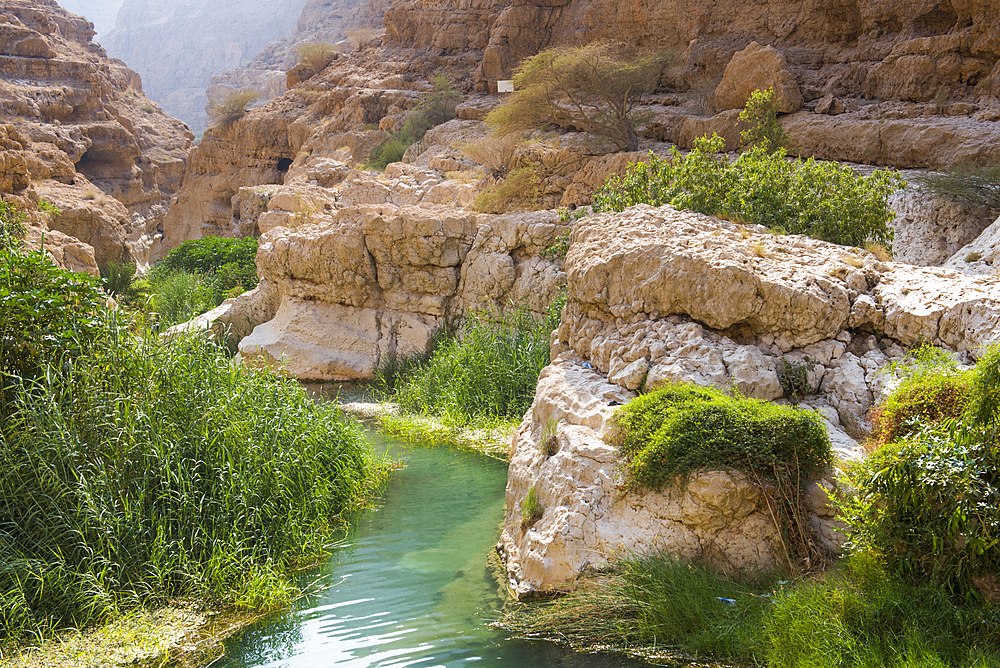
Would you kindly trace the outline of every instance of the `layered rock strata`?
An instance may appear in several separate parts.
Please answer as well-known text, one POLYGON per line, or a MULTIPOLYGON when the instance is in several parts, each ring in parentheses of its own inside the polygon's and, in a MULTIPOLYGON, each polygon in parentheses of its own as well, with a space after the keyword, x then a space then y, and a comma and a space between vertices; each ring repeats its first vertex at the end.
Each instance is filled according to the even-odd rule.
MULTIPOLYGON (((513 587, 522 597, 563 585, 588 567, 601 567, 621 553, 664 550, 687 559, 706 559, 727 570, 769 569, 784 556, 760 493, 736 472, 700 472, 687 487, 667 493, 622 491, 616 448, 608 444, 608 421, 616 405, 664 383, 686 382, 737 390, 749 397, 785 402, 780 374, 786 364, 803 365, 813 392, 801 404, 822 414, 840 460, 860 455, 852 436, 863 432, 866 413, 888 382, 881 369, 921 341, 944 347, 971 361, 1000 336, 1000 280, 976 278, 951 270, 881 262, 868 253, 798 236, 780 236, 672 208, 639 206, 618 214, 591 215, 575 224, 566 265, 569 295, 561 326, 552 337, 553 364, 541 373, 535 402, 513 439, 507 495, 507 516, 501 543, 513 587), (520 505, 532 487, 546 512, 530 528, 523 525, 520 505), (549 456, 540 445, 553 432, 558 452, 549 456)), ((840 538, 823 490, 835 487, 830 478, 812 482, 805 497, 816 544, 834 550, 840 538)))
POLYGON ((13 178, 5 179, 1 191, 5 199, 15 198, 20 208, 33 212, 42 198, 57 206, 60 212, 33 218, 38 238, 45 231, 47 240, 74 238, 90 248, 88 262, 68 264, 92 269, 109 261, 132 259, 143 265, 160 256, 164 217, 170 196, 180 188, 192 135, 181 122, 168 118, 143 93, 139 76, 118 61, 107 58, 102 48, 91 41, 94 34, 92 23, 68 13, 50 0, 5 0, 0 3, 0 114, 13 126, 7 133, 8 149, 20 156, 13 178))

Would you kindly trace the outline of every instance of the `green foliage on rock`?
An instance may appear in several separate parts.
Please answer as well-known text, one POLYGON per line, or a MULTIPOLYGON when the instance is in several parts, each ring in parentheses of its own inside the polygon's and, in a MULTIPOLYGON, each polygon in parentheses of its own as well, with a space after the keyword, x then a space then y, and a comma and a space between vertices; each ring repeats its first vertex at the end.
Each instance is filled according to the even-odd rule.
POLYGON ((7 202, 0 200, 0 253, 7 251, 12 251, 22 246, 27 229, 25 222, 25 214, 7 202))
POLYGON ((918 355, 916 368, 874 413, 877 442, 885 443, 849 472, 856 493, 844 501, 843 513, 854 549, 880 555, 891 570, 905 577, 924 579, 959 597, 1000 600, 1000 503, 1000 442, 998 436, 997 396, 1000 392, 1000 348, 993 347, 969 373, 958 370, 953 360, 926 349, 918 355))
POLYGON ((788 149, 790 142, 790 138, 777 118, 778 104, 772 88, 753 91, 745 107, 739 114, 739 120, 748 126, 741 133, 742 144, 754 147, 760 147, 772 154, 780 149, 788 149))
POLYGON ((623 175, 612 175, 594 195, 594 210, 599 211, 620 211, 638 204, 660 206, 664 204, 752 224, 760 224, 780 233, 804 234, 837 244, 862 247, 868 241, 891 243, 893 214, 886 197, 904 184, 895 172, 877 171, 862 178, 849 168, 835 163, 813 160, 789 160, 781 148, 772 153, 759 146, 752 146, 734 161, 721 154, 724 144, 722 138, 714 135, 698 139, 693 150, 685 155, 674 147, 668 160, 650 154, 648 161, 632 164, 623 175))
POLYGON ((754 478, 804 480, 827 469, 832 461, 831 445, 821 418, 814 412, 793 409, 758 400, 732 397, 718 390, 686 384, 669 385, 634 399, 616 412, 615 421, 619 434, 617 441, 632 485, 656 490, 673 485, 698 469, 737 469, 754 478))
POLYGON ((433 78, 434 90, 424 95, 416 108, 408 114, 401 128, 395 131, 369 155, 367 167, 382 170, 390 163, 401 161, 408 148, 422 140, 427 131, 434 127, 454 118, 456 106, 461 99, 461 93, 455 90, 445 76, 439 75, 433 78))

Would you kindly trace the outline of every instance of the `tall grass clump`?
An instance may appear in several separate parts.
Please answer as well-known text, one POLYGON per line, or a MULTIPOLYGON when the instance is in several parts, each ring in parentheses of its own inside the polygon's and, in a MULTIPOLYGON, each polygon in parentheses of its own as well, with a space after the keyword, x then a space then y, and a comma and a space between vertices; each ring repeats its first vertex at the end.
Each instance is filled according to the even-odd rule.
MULTIPOLYGON (((149 332, 136 331, 117 313, 102 313, 92 327, 67 328, 66 344, 33 358, 33 375, 16 374, 18 368, 5 366, 0 425, 0 638, 46 637, 61 629, 99 622, 132 607, 178 596, 192 596, 261 609, 286 603, 295 593, 290 570, 317 561, 348 513, 372 493, 383 477, 385 466, 374 458, 357 429, 332 406, 315 404, 294 381, 235 364, 224 349, 198 336, 179 336, 165 342, 149 332)), ((16 273, 33 271, 34 257, 9 257, 16 273)), ((101 296, 93 285, 77 289, 94 301, 101 296)), ((42 287, 54 295, 63 289, 58 279, 42 287)), ((76 275, 55 269, 66 282, 76 275)), ((43 331, 25 336, 45 340, 43 331)))
POLYGON ((539 372, 549 363, 549 340, 552 329, 552 320, 536 320, 525 307, 504 312, 488 309, 473 312, 456 335, 441 343, 426 363, 413 372, 392 397, 405 412, 440 416, 455 424, 463 425, 492 420, 510 421, 520 419, 532 402, 539 372))
POLYGON ((548 604, 523 607, 507 614, 501 624, 521 636, 562 641, 581 651, 615 648, 644 656, 789 668, 838 668, 849 665, 876 668, 915 668, 923 666, 966 668, 1000 665, 1000 613, 995 609, 957 604, 930 583, 909 582, 893 577, 878 560, 863 556, 852 557, 821 580, 792 581, 773 574, 738 580, 701 565, 684 563, 668 555, 628 557, 617 563, 612 574, 591 587, 548 604))
POLYGON ((218 125, 224 127, 229 126, 245 116, 254 102, 258 100, 260 96, 258 91, 248 88, 230 91, 216 100, 210 101, 206 109, 209 116, 218 125))
POLYGON ((320 73, 333 61, 337 54, 337 50, 331 43, 320 41, 322 42, 304 43, 295 47, 296 54, 302 59, 301 61, 311 70, 314 75, 320 73))

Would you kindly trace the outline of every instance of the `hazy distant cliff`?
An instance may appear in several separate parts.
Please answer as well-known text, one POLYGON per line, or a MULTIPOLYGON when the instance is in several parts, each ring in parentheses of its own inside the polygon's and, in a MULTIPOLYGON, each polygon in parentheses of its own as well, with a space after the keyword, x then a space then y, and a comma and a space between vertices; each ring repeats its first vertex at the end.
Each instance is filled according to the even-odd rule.
POLYGON ((250 1, 224 0, 198 4, 182 0, 166 0, 158 2, 147 0, 126 0, 119 13, 116 27, 101 40, 109 54, 123 60, 140 74, 147 94, 162 105, 166 112, 187 122, 196 133, 205 129, 207 123, 205 90, 212 76, 247 63, 271 42, 291 34, 294 30, 305 0, 256 0, 250 1))

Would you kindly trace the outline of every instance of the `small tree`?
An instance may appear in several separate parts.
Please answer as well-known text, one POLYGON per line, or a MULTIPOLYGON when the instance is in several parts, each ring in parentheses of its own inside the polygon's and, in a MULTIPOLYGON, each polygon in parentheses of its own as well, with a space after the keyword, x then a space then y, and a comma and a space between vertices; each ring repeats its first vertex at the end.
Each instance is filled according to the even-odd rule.
POLYGON ((239 90, 235 90, 214 101, 210 101, 207 111, 210 117, 220 125, 229 125, 246 115, 251 105, 259 98, 259 94, 256 90, 245 88, 239 90))
POLYGON ((638 150, 638 139, 634 127, 637 121, 635 107, 639 100, 654 89, 667 60, 662 53, 641 55, 634 47, 618 43, 599 41, 580 47, 562 47, 546 50, 522 62, 514 77, 516 91, 508 102, 493 110, 487 117, 486 122, 504 132, 524 131, 550 124, 573 127, 610 139, 622 150, 638 150))
POLYGON ((310 68, 314 75, 323 71, 333 60, 338 50, 331 44, 327 42, 313 42, 298 45, 295 49, 296 53, 301 57, 303 63, 310 68))
POLYGON ((739 114, 739 120, 750 126, 741 132, 741 139, 744 145, 761 147, 770 153, 774 153, 780 148, 788 148, 791 139, 777 119, 778 105, 773 89, 770 87, 753 91, 745 107, 739 114))

